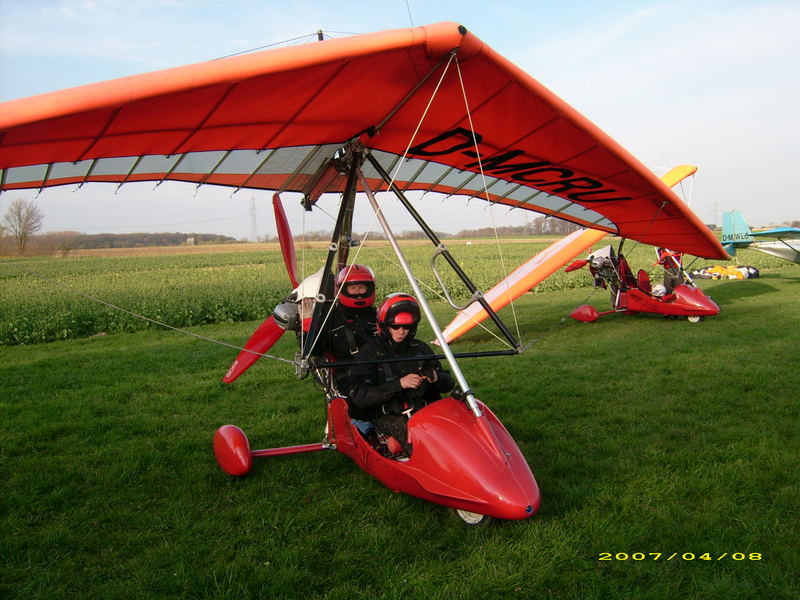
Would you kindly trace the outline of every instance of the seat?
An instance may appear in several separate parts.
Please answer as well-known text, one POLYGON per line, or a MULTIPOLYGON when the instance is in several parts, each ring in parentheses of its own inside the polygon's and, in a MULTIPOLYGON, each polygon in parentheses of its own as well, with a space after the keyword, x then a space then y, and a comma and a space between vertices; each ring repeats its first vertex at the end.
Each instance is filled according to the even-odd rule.
POLYGON ((639 289, 644 292, 650 294, 652 291, 652 287, 650 279, 648 273, 644 269, 640 269, 637 274, 637 284, 639 289))

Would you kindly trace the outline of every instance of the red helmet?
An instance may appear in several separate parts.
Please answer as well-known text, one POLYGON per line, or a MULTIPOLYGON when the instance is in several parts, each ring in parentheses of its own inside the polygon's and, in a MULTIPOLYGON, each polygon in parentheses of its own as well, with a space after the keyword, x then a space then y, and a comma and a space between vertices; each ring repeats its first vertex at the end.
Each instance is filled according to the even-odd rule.
POLYGON ((375 281, 373 271, 368 267, 358 264, 352 264, 341 269, 336 278, 336 288, 340 293, 338 301, 341 305, 350 308, 365 308, 373 305, 375 298, 375 281), (363 284, 367 286, 366 292, 361 294, 349 294, 347 288, 351 284, 363 284))
POLYGON ((377 315, 378 331, 383 334, 388 334, 388 328, 392 325, 408 325, 413 336, 415 334, 417 326, 420 321, 420 311, 418 303, 414 297, 405 293, 395 293, 388 296, 383 302, 378 309, 377 315))

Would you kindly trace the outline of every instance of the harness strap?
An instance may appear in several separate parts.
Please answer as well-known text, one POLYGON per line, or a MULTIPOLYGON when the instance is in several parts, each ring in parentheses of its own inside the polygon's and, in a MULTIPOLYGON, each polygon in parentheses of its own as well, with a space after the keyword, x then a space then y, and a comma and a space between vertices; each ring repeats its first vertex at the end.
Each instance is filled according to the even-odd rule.
POLYGON ((359 348, 356 342, 355 337, 352 330, 352 326, 355 321, 347 320, 344 327, 344 331, 347 342, 349 349, 350 354, 354 355, 358 352, 359 348))

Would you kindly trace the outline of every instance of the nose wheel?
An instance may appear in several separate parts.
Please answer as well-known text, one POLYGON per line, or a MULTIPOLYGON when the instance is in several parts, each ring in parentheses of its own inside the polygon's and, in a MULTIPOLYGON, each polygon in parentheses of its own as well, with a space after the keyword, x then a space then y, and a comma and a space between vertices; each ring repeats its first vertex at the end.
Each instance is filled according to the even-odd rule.
POLYGON ((464 510, 458 509, 451 509, 453 516, 461 520, 466 524, 470 526, 486 526, 492 521, 492 517, 485 515, 464 510))

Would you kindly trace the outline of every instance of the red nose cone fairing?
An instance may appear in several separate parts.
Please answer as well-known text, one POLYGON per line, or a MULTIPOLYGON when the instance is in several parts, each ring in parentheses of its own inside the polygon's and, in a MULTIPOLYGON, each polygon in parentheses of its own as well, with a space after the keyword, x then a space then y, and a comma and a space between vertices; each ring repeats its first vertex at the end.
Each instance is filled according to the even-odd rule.
POLYGON ((248 439, 241 429, 233 425, 226 425, 219 428, 215 433, 213 443, 215 456, 221 468, 227 473, 234 476, 242 476, 251 470, 252 460, 248 439))
POLYGON ((592 305, 582 305, 574 309, 570 314, 570 316, 575 319, 582 322, 593 322, 599 318, 599 313, 592 305))
POLYGON ((530 468, 516 444, 495 415, 483 404, 484 416, 477 419, 463 403, 450 398, 439 400, 415 413, 409 422, 409 438, 414 450, 406 462, 383 457, 363 438, 349 421, 345 401, 338 397, 329 406, 329 420, 332 424, 338 450, 349 456, 363 469, 391 489, 454 508, 504 519, 524 519, 536 513, 540 504, 540 492, 530 468))

